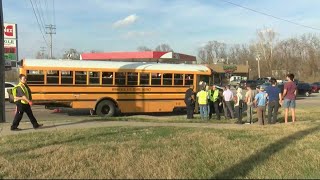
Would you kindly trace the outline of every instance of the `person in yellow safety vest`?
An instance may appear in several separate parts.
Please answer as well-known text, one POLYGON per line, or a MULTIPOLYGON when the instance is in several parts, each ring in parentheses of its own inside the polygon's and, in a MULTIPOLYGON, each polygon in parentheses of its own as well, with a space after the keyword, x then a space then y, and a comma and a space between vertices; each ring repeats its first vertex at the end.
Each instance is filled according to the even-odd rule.
POLYGON ((219 109, 219 103, 221 102, 220 99, 221 99, 220 96, 219 89, 216 88, 216 85, 213 85, 211 90, 209 92, 209 102, 210 106, 209 119, 213 118, 212 117, 213 111, 214 111, 216 115, 218 120, 220 120, 221 119, 219 109))
POLYGON ((31 99, 32 101, 31 91, 27 84, 27 80, 25 75, 23 74, 19 74, 20 83, 12 89, 12 94, 14 98, 14 100, 16 104, 16 112, 11 128, 12 131, 15 131, 22 130, 18 128, 20 122, 23 116, 23 113, 26 112, 32 124, 34 129, 36 129, 44 125, 42 124, 38 124, 38 123, 32 112, 31 107, 33 105, 31 99))
POLYGON ((198 101, 200 109, 200 113, 202 121, 203 120, 207 120, 208 118, 208 111, 207 107, 208 103, 208 92, 205 91, 206 89, 204 85, 201 90, 197 94, 198 101))

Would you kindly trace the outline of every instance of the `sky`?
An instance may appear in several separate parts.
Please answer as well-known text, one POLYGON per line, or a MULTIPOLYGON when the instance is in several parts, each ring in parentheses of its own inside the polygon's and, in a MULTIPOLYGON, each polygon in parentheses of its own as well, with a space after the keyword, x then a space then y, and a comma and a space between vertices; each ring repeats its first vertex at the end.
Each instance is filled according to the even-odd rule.
MULTIPOLYGON (((60 57, 67 49, 74 48, 81 52, 87 52, 94 50, 107 52, 114 51, 136 51, 138 46, 146 46, 153 49, 159 44, 166 43, 170 45, 174 51, 197 56, 197 50, 207 42, 215 40, 226 43, 230 45, 235 44, 249 43, 255 40, 257 29, 271 28, 277 32, 279 39, 297 36, 306 33, 319 33, 319 31, 310 29, 295 25, 253 12, 227 3, 222 0, 3 0, 4 21, 10 23, 16 23, 18 27, 19 58, 34 58, 42 45, 49 50, 42 36, 35 17, 31 3, 32 2, 36 13, 40 15, 44 24, 56 24, 56 33, 53 37, 53 56, 60 57), (53 1, 55 7, 53 12, 53 1)), ((320 0, 227 0, 246 7, 305 25, 320 29, 320 0)), ((45 39, 49 43, 50 39, 43 28, 45 39)))

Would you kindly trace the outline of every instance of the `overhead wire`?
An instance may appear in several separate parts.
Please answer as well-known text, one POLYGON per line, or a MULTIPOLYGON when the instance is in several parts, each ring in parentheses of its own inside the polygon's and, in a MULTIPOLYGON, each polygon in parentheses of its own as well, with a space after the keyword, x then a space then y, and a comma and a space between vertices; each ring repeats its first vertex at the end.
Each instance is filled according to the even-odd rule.
POLYGON ((30 0, 30 4, 31 3, 34 14, 39 28, 41 33, 46 45, 47 45, 48 48, 49 46, 49 45, 45 37, 42 29, 40 24, 35 10, 34 7, 32 0, 30 0))
POLYGON ((315 30, 318 31, 320 31, 320 28, 316 28, 316 27, 309 26, 299 23, 289 20, 279 17, 275 16, 274 15, 263 12, 247 7, 230 1, 224 0, 219 0, 225 2, 232 5, 245 9, 259 14, 266 16, 289 23, 302 27, 315 30))
POLYGON ((50 21, 50 17, 49 13, 51 13, 49 11, 48 0, 43 1, 45 2, 45 7, 46 11, 47 15, 46 13, 47 19, 48 24, 50 21))
POLYGON ((53 25, 57 24, 56 23, 55 10, 55 0, 52 0, 53 8, 53 25))
POLYGON ((41 26, 44 30, 45 32, 45 22, 43 18, 43 14, 42 16, 41 11, 38 6, 37 0, 34 0, 34 3, 37 14, 39 18, 40 22, 42 26, 41 26))

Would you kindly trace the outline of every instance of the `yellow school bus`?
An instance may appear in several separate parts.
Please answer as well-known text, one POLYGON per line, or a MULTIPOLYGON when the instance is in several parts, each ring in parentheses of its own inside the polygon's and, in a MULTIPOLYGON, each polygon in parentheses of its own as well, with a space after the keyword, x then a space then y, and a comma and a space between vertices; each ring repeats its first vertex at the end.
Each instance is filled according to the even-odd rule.
POLYGON ((88 109, 93 110, 98 116, 114 116, 117 112, 130 113, 171 112, 176 109, 185 108, 184 97, 186 91, 190 85, 194 85, 196 91, 198 91, 199 81, 203 80, 210 83, 213 71, 204 65, 148 63, 140 62, 125 62, 70 60, 30 59, 23 59, 20 63, 20 73, 27 75, 28 84, 32 92, 33 103, 56 107, 61 106, 69 107, 77 109, 88 109))

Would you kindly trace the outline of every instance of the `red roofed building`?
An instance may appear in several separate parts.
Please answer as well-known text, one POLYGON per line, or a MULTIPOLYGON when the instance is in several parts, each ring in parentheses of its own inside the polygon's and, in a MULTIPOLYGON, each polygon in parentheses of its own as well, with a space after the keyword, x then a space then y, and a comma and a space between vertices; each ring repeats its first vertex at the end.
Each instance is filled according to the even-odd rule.
POLYGON ((82 53, 80 56, 80 60, 98 60, 115 61, 119 61, 148 62, 156 62, 177 63, 184 63, 191 64, 196 63, 196 57, 194 56, 179 53, 171 52, 150 51, 147 51, 143 52, 116 52, 94 53, 82 53))

